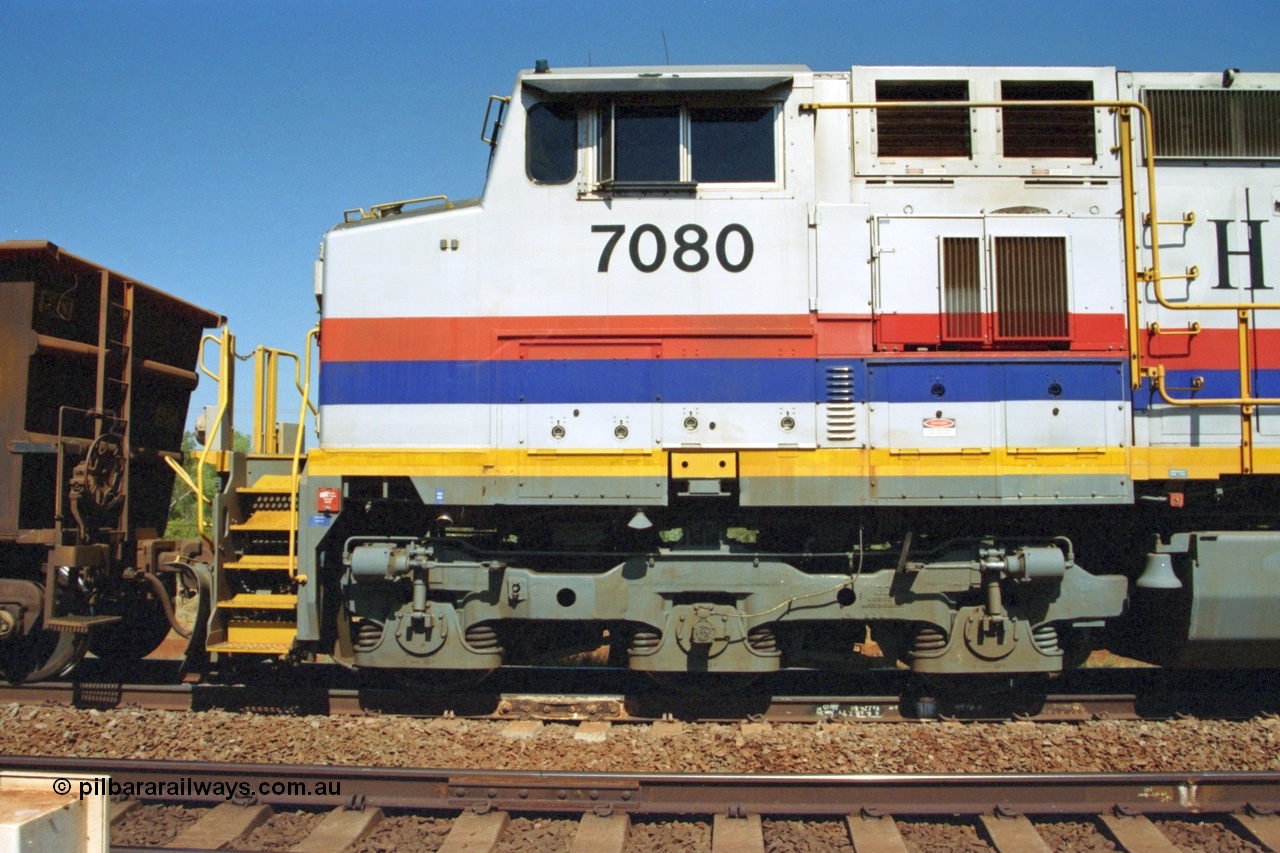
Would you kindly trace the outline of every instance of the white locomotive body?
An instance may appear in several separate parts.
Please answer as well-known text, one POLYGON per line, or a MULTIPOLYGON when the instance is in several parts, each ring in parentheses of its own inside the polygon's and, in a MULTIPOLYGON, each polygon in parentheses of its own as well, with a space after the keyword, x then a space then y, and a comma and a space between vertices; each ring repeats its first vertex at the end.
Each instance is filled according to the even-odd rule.
MULTIPOLYGON (((636 669, 759 673, 812 653, 845 655, 867 626, 888 653, 930 674, 1054 672, 1089 648, 1088 634, 1121 616, 1129 597, 1155 614, 1115 638, 1160 659, 1230 664, 1274 653, 1280 620, 1253 618, 1251 608, 1280 596, 1268 569, 1280 543, 1257 512, 1275 498, 1280 462, 1277 320, 1266 299, 1277 286, 1280 204, 1280 74, 1136 74, 1108 68, 855 68, 743 67, 537 69, 520 73, 511 98, 499 99, 488 182, 480 200, 419 199, 353 212, 325 237, 316 279, 321 301, 321 447, 310 454, 300 501, 307 510, 320 490, 341 491, 344 507, 297 529, 312 575, 346 603, 359 666, 485 669, 535 635, 551 650, 609 639, 636 669)), ((323 594, 300 592, 298 642, 324 645, 323 594)))

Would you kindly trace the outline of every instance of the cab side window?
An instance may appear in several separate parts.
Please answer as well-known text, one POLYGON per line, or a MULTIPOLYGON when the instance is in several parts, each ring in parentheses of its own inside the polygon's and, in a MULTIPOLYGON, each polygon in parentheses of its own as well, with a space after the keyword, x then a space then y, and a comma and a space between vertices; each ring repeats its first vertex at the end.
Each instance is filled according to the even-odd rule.
POLYGON ((620 100, 602 105, 598 111, 597 180, 601 186, 615 190, 673 188, 677 185, 691 192, 695 184, 772 184, 778 182, 779 112, 778 104, 709 105, 704 103, 637 103, 620 100))
POLYGON ((770 107, 706 107, 689 109, 692 180, 701 183, 732 183, 775 182, 774 108, 770 107))
POLYGON ((562 184, 573 180, 577 173, 578 165, 578 138, 577 107, 571 104, 545 102, 536 104, 528 109, 526 117, 526 169, 529 179, 539 184, 562 184))
POLYGON ((681 112, 678 106, 636 106, 619 104, 614 109, 615 167, 614 179, 620 181, 665 182, 680 181, 681 112))

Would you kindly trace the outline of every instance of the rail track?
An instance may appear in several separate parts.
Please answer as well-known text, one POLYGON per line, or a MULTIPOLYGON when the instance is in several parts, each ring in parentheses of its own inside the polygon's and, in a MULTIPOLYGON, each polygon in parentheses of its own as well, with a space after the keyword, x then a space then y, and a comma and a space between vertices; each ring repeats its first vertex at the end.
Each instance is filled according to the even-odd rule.
MULTIPOLYGON (((1133 720, 1193 713, 1188 704, 1151 703, 1134 694, 1098 695, 1051 695, 1015 706, 950 705, 933 700, 905 700, 897 696, 773 696, 735 705, 703 699, 636 697, 622 695, 498 694, 455 694, 445 697, 392 692, 339 689, 290 690, 269 694, 243 686, 222 686, 49 683, 0 688, 0 704, 55 705, 103 710, 124 707, 171 711, 232 710, 334 715, 385 713, 500 720, 595 721, 646 723, 672 718, 712 722, 730 722, 745 719, 761 722, 898 722, 931 718, 978 720, 1015 719, 1042 722, 1073 722, 1097 719, 1133 720)), ((1224 707, 1219 718, 1246 718, 1256 713, 1252 708, 1224 707)))
POLYGON ((878 691, 874 693, 816 692, 838 686, 799 674, 752 689, 700 695, 657 690, 649 683, 605 670, 583 679, 554 670, 528 670, 493 679, 478 687, 431 688, 425 683, 395 689, 354 687, 344 671, 317 669, 310 678, 276 679, 268 668, 239 683, 175 683, 160 667, 139 674, 147 677, 132 683, 114 679, 111 673, 90 669, 76 681, 0 686, 0 704, 53 705, 104 710, 123 707, 178 711, 226 710, 342 716, 376 713, 426 717, 555 721, 600 720, 624 723, 643 723, 669 719, 709 722, 757 721, 764 722, 895 722, 936 718, 972 721, 1023 720, 1038 722, 1075 722, 1099 719, 1132 720, 1195 716, 1202 719, 1246 719, 1280 712, 1280 679, 1270 672, 1255 680, 1237 673, 1204 677, 1185 683, 1155 670, 1099 671, 1061 683, 1072 692, 1042 693, 1017 691, 970 695, 922 692, 920 683, 888 672, 858 683, 878 691))
POLYGON ((1191 818, 1208 821, 1223 832, 1267 850, 1280 850, 1280 772, 1176 773, 930 774, 891 775, 588 773, 422 769, 5 757, 0 764, 6 770, 87 775, 112 782, 125 797, 113 805, 113 826, 121 827, 138 803, 206 804, 215 807, 169 842, 169 849, 236 849, 235 842, 282 807, 330 811, 294 850, 338 853, 372 830, 385 812, 429 813, 451 821, 442 851, 453 853, 493 850, 513 815, 538 815, 579 821, 574 850, 623 851, 632 820, 691 819, 710 825, 712 851, 765 850, 762 818, 839 822, 858 851, 906 851, 903 835, 936 820, 999 851, 1050 850, 1040 829, 1069 817, 1091 825, 1125 851, 1176 850, 1160 824, 1191 818))

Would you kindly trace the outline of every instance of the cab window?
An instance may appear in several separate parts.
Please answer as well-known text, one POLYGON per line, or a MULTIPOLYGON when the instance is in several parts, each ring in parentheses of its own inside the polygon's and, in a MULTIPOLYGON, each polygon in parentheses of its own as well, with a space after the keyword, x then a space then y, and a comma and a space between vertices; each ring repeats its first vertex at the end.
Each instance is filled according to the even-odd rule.
POLYGON ((695 184, 749 184, 777 182, 777 105, 638 104, 616 101, 600 107, 597 145, 598 183, 613 190, 646 189, 657 183, 668 189, 679 185, 691 191, 695 184))
POLYGON ((613 119, 615 144, 614 159, 615 179, 619 181, 652 182, 680 181, 681 108, 674 106, 632 106, 619 104, 615 107, 613 119))
POLYGON ((577 107, 570 104, 548 103, 538 103, 528 109, 526 119, 526 168, 529 179, 536 183, 549 184, 562 184, 573 180, 577 172, 577 107))
POLYGON ((774 111, 772 107, 709 107, 691 109, 689 113, 692 180, 701 183, 747 183, 775 181, 774 111))

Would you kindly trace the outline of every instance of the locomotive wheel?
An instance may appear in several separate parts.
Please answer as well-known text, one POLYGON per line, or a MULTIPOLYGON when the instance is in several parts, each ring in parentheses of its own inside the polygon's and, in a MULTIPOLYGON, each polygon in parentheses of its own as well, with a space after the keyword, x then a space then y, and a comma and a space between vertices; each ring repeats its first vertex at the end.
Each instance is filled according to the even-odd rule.
POLYGON ((83 657, 88 649, 89 641, 88 635, 79 633, 37 630, 26 636, 6 641, 0 649, 0 669, 8 681, 14 684, 39 681, 44 679, 66 675, 83 657))
POLYGON ((96 656, 111 664, 131 664, 154 652, 168 636, 170 627, 162 605, 151 590, 138 585, 130 585, 112 594, 108 600, 99 603, 96 610, 101 615, 121 615, 121 621, 93 630, 89 640, 89 650, 96 656))

